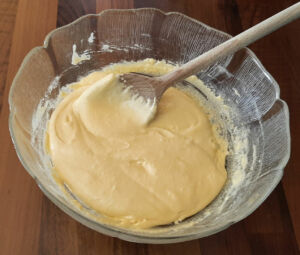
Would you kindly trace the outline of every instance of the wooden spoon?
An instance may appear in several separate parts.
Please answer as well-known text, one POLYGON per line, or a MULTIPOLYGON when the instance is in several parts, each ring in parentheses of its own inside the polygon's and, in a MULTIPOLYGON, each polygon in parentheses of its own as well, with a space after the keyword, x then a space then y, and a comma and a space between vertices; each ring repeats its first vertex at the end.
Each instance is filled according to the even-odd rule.
POLYGON ((300 2, 299 2, 271 17, 234 37, 197 57, 171 72, 159 77, 150 77, 142 74, 134 73, 128 73, 120 76, 120 80, 126 87, 130 86, 130 88, 134 93, 144 97, 145 100, 158 104, 160 99, 167 88, 184 79, 191 75, 198 73, 201 70, 209 66, 221 58, 234 53, 244 47, 294 20, 300 17, 300 2))

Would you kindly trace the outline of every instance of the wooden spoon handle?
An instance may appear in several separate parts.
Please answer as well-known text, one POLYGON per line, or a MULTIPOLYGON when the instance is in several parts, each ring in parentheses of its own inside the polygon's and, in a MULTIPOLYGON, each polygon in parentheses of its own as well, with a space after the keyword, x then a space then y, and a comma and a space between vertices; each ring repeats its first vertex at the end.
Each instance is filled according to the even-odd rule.
POLYGON ((159 78, 166 88, 174 84, 175 83, 184 79, 191 75, 196 73, 205 68, 209 66, 221 58, 231 54, 272 32, 296 19, 300 17, 300 2, 299 2, 282 11, 275 15, 252 27, 236 36, 208 51, 171 72, 159 78))

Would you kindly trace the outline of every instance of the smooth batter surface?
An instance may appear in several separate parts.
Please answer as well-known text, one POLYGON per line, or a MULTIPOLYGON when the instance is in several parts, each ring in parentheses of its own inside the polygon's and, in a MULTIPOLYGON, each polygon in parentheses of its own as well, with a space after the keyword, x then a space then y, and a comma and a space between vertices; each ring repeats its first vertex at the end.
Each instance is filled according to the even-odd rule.
POLYGON ((144 115, 148 110, 141 105, 133 104, 127 94, 122 92, 118 83, 117 75, 108 73, 117 73, 132 71, 141 71, 160 74, 167 68, 165 63, 147 60, 142 62, 116 65, 103 72, 94 72, 77 83, 73 92, 65 96, 52 115, 49 124, 48 134, 49 144, 49 150, 56 172, 61 182, 66 183, 75 195, 89 207, 106 216, 110 223, 123 227, 138 228, 145 228, 179 221, 198 212, 211 202, 221 190, 226 180, 225 159, 227 149, 224 142, 220 141, 216 138, 208 117, 195 99, 179 89, 171 88, 166 91, 160 102, 155 116, 152 121, 147 124, 143 121, 144 115))

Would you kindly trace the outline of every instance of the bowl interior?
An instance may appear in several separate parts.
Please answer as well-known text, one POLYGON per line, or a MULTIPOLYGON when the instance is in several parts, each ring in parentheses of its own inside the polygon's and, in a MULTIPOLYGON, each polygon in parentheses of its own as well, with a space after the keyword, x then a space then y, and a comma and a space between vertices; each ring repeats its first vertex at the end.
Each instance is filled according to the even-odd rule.
POLYGON ((37 182, 45 194, 57 205, 71 216, 86 225, 100 232, 131 241, 155 243, 176 242, 205 236, 219 231, 244 218, 259 206, 279 182, 290 153, 290 141, 288 111, 286 104, 279 97, 279 89, 277 83, 264 68, 256 57, 249 49, 244 49, 223 59, 196 75, 215 93, 224 99, 228 109, 218 108, 219 112, 225 123, 230 121, 231 125, 225 125, 226 136, 233 147, 227 159, 228 181, 223 191, 209 206, 191 218, 177 225, 170 225, 154 230, 137 231, 122 229, 100 223, 94 220, 89 210, 80 211, 57 186, 51 175, 51 163, 44 151, 42 137, 46 127, 46 121, 51 115, 51 107, 61 88, 94 70, 98 70, 109 64, 124 61, 137 61, 147 58, 162 59, 175 64, 182 64, 188 61, 228 39, 230 36, 178 13, 164 13, 155 9, 139 9, 137 10, 109 10, 96 15, 87 15, 64 27, 55 30, 47 36, 44 46, 33 49, 27 56, 14 80, 10 93, 10 131, 19 157, 25 168, 37 182), (243 137, 243 146, 237 147, 238 135, 243 137), (74 65, 75 55, 85 60, 74 65), (240 158, 241 153, 247 156, 241 165, 240 158))

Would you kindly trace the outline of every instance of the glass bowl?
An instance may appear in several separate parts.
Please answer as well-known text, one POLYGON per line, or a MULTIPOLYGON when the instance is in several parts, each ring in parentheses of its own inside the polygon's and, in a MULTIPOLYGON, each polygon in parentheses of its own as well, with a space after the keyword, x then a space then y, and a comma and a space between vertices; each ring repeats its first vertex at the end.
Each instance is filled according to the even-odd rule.
POLYGON ((230 38, 229 35, 179 13, 164 13, 158 9, 147 8, 132 10, 108 10, 96 15, 87 15, 66 26, 54 30, 46 38, 43 46, 32 49, 25 58, 13 82, 9 96, 10 113, 9 124, 11 136, 19 158, 25 168, 48 198, 69 215, 83 224, 99 232, 133 242, 154 243, 172 243, 204 237, 220 231, 248 216, 265 200, 282 178, 284 168, 290 155, 290 139, 288 106, 279 97, 279 86, 272 76, 268 73, 254 54, 246 47, 235 54, 227 57, 196 75, 207 85, 207 87, 223 98, 228 108, 225 112, 233 108, 235 113, 231 120, 234 125, 226 130, 229 143, 233 141, 235 130, 240 130, 247 145, 243 150, 246 159, 239 166, 239 153, 233 150, 227 158, 228 181, 219 196, 203 210, 194 216, 179 223, 141 231, 124 229, 102 223, 93 218, 93 213, 87 208, 76 206, 72 200, 77 199, 59 188, 51 174, 51 163, 44 151, 42 138, 51 112, 48 108, 58 95, 59 89, 94 70, 98 70, 112 63, 142 60, 146 58, 163 59, 171 63, 182 64, 190 60, 230 38))

